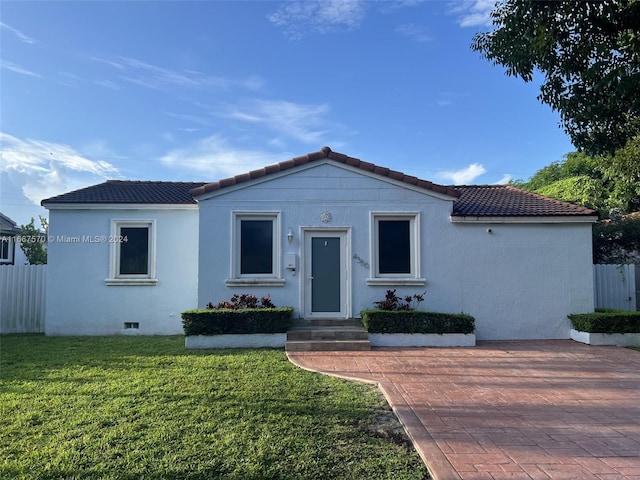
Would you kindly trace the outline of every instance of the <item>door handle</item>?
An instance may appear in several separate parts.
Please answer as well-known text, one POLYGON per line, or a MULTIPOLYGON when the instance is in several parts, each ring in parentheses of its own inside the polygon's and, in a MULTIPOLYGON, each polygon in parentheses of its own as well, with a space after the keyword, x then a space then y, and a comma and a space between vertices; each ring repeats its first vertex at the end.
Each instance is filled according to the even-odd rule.
POLYGON ((309 276, 308 278, 309 280, 313 280, 315 278, 313 276, 309 276))

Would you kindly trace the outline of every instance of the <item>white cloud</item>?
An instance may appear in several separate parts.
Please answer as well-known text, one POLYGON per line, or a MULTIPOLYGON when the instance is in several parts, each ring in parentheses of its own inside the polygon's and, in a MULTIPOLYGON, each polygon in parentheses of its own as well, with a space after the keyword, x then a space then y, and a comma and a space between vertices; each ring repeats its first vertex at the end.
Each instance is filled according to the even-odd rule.
POLYGON ((253 100, 241 106, 236 105, 230 108, 227 116, 234 119, 255 124, 260 124, 275 131, 281 135, 289 137, 307 143, 318 144, 327 134, 328 124, 326 117, 329 112, 329 106, 325 104, 309 105, 301 104, 280 100, 253 100))
POLYGON ((452 91, 445 91, 439 92, 435 102, 437 106, 442 107, 446 107, 462 101, 469 96, 467 93, 464 93, 452 91))
POLYGON ((179 120, 183 120, 205 126, 212 126, 212 122, 211 122, 205 118, 194 115, 169 112, 163 112, 169 116, 175 118, 179 120))
POLYGON ((59 72, 59 83, 65 86, 77 88, 82 79, 78 76, 72 73, 68 72, 59 72))
POLYGON ((3 22, 0 22, 0 29, 5 29, 9 31, 15 35, 18 39, 25 43, 29 44, 33 44, 37 43, 36 40, 30 37, 18 30, 10 26, 3 22))
POLYGON ((212 181, 251 171, 286 159, 281 155, 276 155, 262 151, 236 148, 230 145, 226 139, 218 135, 214 135, 200 140, 190 147, 172 150, 160 158, 161 163, 171 168, 185 170, 199 175, 203 175, 212 181))
MULTIPOLYGON (((128 57, 119 57, 115 60, 93 57, 88 57, 92 61, 97 62, 111 67, 119 71, 119 79, 147 88, 162 91, 175 91, 176 87, 187 89, 228 89, 238 87, 248 90, 256 91, 261 89, 265 82, 263 78, 257 75, 251 75, 245 78, 233 79, 213 76, 194 70, 181 70, 162 67, 154 65, 139 59, 128 57)), ((119 89, 113 81, 101 80, 94 83, 108 88, 119 89)))
POLYGON ((501 185, 505 185, 509 183, 512 179, 513 178, 511 174, 504 174, 501 179, 496 182, 496 184, 501 185))
POLYGON ((305 0, 303 1, 291 1, 282 6, 274 13, 267 16, 268 20, 275 25, 282 28, 286 36, 293 39, 300 39, 307 32, 320 33, 326 33, 334 31, 341 27, 349 29, 357 28, 365 17, 366 3, 361 0, 305 0))
POLYGON ((414 24, 403 24, 397 26, 395 30, 396 32, 413 40, 420 43, 427 42, 431 41, 433 38, 428 34, 423 26, 414 24))
POLYGON ((475 179, 485 173, 486 173, 486 169, 479 163, 474 163, 462 169, 454 171, 442 171, 437 174, 439 178, 457 185, 463 185, 472 184, 475 179))
POLYGON ((43 77, 39 74, 31 71, 19 65, 9 62, 0 59, 0 69, 5 69, 19 74, 36 77, 40 78, 43 77))
POLYGON ((24 196, 37 206, 43 199, 111 178, 119 176, 118 169, 106 161, 97 161, 88 159, 71 147, 67 145, 29 139, 22 140, 5 133, 0 132, 0 172, 6 173, 14 184, 20 185, 24 196))
POLYGON ((458 16, 458 22, 461 27, 467 27, 490 26, 492 25, 490 14, 494 7, 497 0, 463 0, 457 3, 452 9, 451 12, 458 16))
POLYGON ((106 88, 118 91, 122 89, 121 88, 120 86, 114 82, 107 80, 97 80, 93 82, 95 83, 95 84, 106 88))

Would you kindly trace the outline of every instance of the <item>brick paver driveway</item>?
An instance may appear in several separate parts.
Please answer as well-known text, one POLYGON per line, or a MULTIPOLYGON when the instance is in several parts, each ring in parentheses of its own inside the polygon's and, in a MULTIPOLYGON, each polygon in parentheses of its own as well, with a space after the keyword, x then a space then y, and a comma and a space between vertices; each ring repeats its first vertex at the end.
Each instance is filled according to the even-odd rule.
POLYGON ((434 478, 439 480, 470 479, 640 479, 640 352, 616 347, 593 347, 566 340, 553 341, 481 342, 473 348, 455 348, 375 349, 369 352, 289 352, 290 361, 304 368, 345 377, 378 382, 406 428, 434 478))

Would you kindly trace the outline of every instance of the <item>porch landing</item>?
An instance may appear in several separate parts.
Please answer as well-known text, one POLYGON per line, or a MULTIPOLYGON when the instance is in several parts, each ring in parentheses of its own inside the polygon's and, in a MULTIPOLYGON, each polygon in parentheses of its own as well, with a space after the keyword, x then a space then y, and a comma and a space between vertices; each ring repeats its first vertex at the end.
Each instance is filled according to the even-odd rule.
POLYGON ((368 332, 363 328, 360 319, 298 319, 287 333, 287 340, 285 346, 285 351, 367 351, 371 349, 368 332))

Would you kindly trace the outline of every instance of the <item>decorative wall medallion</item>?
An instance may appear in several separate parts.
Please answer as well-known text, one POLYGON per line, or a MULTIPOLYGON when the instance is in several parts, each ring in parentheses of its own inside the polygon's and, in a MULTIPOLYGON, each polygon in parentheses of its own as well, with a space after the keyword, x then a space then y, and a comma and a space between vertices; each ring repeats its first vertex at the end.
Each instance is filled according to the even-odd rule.
POLYGON ((320 219, 323 223, 327 223, 331 221, 332 217, 331 213, 326 211, 325 211, 320 214, 320 219))

